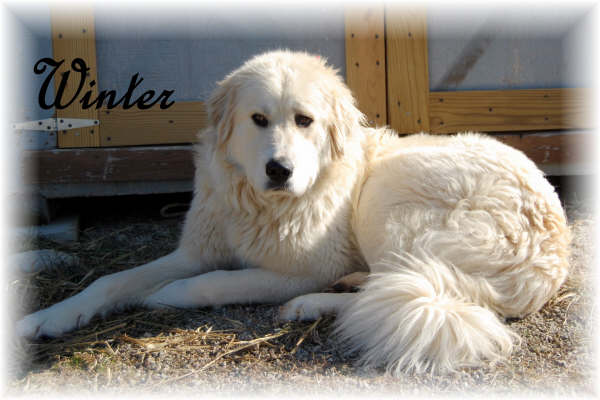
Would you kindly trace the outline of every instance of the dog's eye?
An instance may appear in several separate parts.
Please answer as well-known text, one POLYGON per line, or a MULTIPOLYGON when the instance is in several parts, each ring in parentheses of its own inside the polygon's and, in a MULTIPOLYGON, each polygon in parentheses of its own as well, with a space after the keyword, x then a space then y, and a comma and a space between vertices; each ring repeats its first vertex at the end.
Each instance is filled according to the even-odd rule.
POLYGON ((308 127, 313 121, 311 118, 300 114, 296 114, 298 115, 295 115, 295 120, 296 124, 300 127, 308 127))
POLYGON ((268 126, 268 120, 265 116, 261 114, 256 113, 252 115, 252 119, 256 125, 263 128, 268 126))

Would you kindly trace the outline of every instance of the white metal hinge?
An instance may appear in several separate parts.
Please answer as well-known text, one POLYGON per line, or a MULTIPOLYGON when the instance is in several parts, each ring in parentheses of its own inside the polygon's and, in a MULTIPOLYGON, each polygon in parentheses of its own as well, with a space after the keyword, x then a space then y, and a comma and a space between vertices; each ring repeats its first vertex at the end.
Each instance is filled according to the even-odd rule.
POLYGON ((49 118, 41 120, 13 123, 11 127, 15 130, 51 131, 67 130, 100 125, 99 124, 99 120, 91 119, 65 118, 49 118))

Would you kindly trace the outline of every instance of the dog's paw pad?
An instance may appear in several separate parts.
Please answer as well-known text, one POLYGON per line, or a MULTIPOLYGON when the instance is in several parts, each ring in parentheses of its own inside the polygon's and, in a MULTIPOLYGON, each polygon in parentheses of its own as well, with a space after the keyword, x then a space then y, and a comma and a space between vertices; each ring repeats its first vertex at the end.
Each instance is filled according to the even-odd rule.
POLYGON ((60 336, 65 333, 86 325, 90 320, 93 315, 92 313, 85 313, 71 308, 60 303, 52 307, 28 315, 16 323, 15 328, 15 332, 18 337, 29 339, 51 338, 60 336))
POLYGON ((35 339, 45 335, 42 329, 42 326, 45 322, 38 313, 34 313, 27 316, 16 323, 15 330, 17 336, 29 339, 35 339))

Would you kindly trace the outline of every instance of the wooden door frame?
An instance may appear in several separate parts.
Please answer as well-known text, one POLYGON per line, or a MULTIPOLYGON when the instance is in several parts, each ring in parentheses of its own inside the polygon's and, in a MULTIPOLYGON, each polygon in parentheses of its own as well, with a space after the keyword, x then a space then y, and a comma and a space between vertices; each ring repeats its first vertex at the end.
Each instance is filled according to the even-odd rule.
POLYGON ((506 143, 523 151, 550 174, 576 174, 589 173, 594 164, 593 155, 589 148, 593 148, 592 91, 586 88, 567 88, 500 90, 430 91, 428 76, 427 21, 425 8, 403 4, 370 3, 369 5, 354 5, 346 9, 346 53, 348 78, 347 82, 354 94, 362 111, 366 113, 371 124, 379 126, 388 125, 401 135, 425 131, 434 134, 448 134, 468 131, 489 133, 506 143), (383 62, 386 74, 374 74, 372 65, 377 59, 379 68, 383 62), (386 93, 386 102, 372 102, 375 93, 386 93), (381 36, 375 37, 374 30, 383 31, 385 45, 381 46, 381 36), (378 113, 382 118, 373 118, 378 113), (361 66, 372 66, 370 70, 361 66))
POLYGON ((452 133, 464 131, 496 132, 525 131, 541 131, 592 128, 590 108, 591 89, 581 88, 568 88, 501 90, 429 91, 426 10, 422 7, 412 7, 400 4, 386 5, 380 3, 362 7, 353 7, 346 10, 346 49, 348 84, 353 91, 360 105, 372 121, 373 108, 378 109, 371 104, 372 93, 386 91, 387 97, 386 117, 378 125, 388 125, 399 133, 412 133, 424 131, 432 133, 452 133), (387 74, 371 74, 369 70, 360 68, 374 63, 375 59, 384 64, 387 74), (376 26, 385 32, 385 54, 380 49, 381 38, 376 38, 366 27, 376 26))

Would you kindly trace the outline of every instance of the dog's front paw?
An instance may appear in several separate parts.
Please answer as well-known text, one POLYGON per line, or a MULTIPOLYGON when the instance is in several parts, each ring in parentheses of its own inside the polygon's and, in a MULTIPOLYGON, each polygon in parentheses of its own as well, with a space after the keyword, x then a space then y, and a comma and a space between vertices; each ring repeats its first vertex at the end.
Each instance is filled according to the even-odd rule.
POLYGON ((28 315, 16 323, 16 334, 21 337, 29 339, 36 339, 42 337, 57 337, 67 332, 86 325, 93 316, 94 312, 87 312, 83 309, 79 307, 75 307, 67 300, 51 307, 28 315))
POLYGON ((322 314, 320 307, 320 303, 315 301, 315 296, 310 294, 297 297, 289 301, 279 308, 279 318, 283 321, 309 321, 318 319, 322 314))

